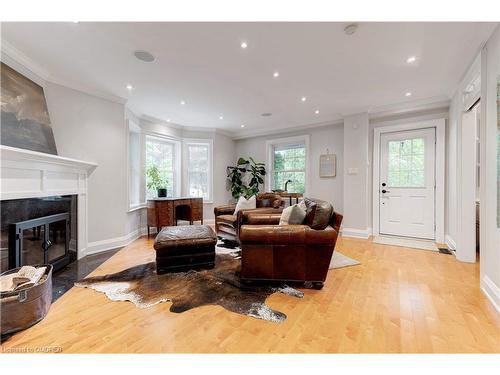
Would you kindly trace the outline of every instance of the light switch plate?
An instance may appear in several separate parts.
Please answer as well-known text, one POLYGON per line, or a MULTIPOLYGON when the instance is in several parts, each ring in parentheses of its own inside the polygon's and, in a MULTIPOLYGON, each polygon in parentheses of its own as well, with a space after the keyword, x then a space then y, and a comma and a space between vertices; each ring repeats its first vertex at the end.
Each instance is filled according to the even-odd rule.
POLYGON ((354 175, 358 174, 358 168, 348 168, 347 173, 350 175, 354 175))

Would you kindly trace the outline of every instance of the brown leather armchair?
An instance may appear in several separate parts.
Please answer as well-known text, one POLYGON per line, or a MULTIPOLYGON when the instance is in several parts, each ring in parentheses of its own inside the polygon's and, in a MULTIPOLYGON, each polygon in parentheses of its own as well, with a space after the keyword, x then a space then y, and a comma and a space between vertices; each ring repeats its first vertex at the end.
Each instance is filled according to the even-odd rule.
POLYGON ((215 230, 218 236, 230 241, 233 241, 239 243, 239 229, 243 221, 243 218, 246 213, 252 212, 264 214, 267 213, 281 215, 284 206, 284 202, 280 196, 273 193, 259 193, 256 198, 256 209, 248 210, 241 210, 234 216, 234 212, 236 204, 214 207, 215 221, 215 230))
POLYGON ((276 280, 292 282, 311 282, 314 288, 321 289, 326 278, 340 228, 343 216, 332 209, 327 227, 320 230, 311 229, 308 225, 292 225, 278 226, 280 215, 251 213, 246 216, 244 225, 240 228, 240 239, 242 251, 241 279, 245 281, 268 280, 276 280))

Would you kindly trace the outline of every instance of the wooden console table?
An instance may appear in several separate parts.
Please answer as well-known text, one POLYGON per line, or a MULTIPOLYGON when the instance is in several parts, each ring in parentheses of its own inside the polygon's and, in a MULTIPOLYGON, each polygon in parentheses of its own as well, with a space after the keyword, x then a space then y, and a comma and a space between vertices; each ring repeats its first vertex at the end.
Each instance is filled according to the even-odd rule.
POLYGON ((198 198, 182 197, 180 198, 161 198, 151 199, 147 201, 147 223, 148 237, 150 233, 150 227, 156 227, 158 232, 165 226, 172 226, 177 225, 177 220, 188 220, 192 226, 194 221, 200 221, 203 225, 203 198, 198 198))
POLYGON ((296 193, 280 192, 276 192, 274 193, 284 198, 289 198, 290 207, 292 204, 292 198, 295 198, 297 205, 299 202, 299 198, 302 198, 304 194, 300 193, 296 193))

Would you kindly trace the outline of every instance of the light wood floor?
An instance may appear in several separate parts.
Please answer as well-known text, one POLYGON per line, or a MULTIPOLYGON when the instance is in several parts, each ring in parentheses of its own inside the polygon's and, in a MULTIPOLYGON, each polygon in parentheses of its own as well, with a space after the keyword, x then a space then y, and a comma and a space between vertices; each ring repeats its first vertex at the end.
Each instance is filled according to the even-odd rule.
MULTIPOLYGON (((479 264, 458 263, 454 257, 429 251, 415 250, 376 244, 363 240, 339 239, 337 250, 362 262, 360 266, 331 270, 323 291, 305 290, 305 298, 301 300, 280 294, 272 295, 268 300, 269 305, 287 314, 288 319, 281 325, 231 313, 217 306, 206 306, 180 314, 168 312, 170 303, 164 303, 148 309, 140 309, 128 302, 111 302, 103 294, 87 289, 73 288, 54 303, 47 317, 37 325, 14 336, 2 344, 2 349, 47 346, 60 346, 64 353, 77 352, 109 353, 122 352, 233 352, 366 353, 379 352, 390 353, 500 352, 500 317, 479 289, 479 264)), ((109 273, 155 259, 151 241, 142 237, 116 254, 94 271, 93 275, 109 273)))

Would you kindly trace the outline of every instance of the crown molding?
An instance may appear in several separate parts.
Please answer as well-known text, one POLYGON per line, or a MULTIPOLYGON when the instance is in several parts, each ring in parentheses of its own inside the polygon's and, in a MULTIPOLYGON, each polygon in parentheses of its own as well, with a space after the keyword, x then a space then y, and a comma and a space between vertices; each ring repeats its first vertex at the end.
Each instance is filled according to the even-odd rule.
POLYGON ((250 130, 237 134, 233 133, 233 140, 238 140, 257 137, 271 135, 279 134, 288 133, 311 129, 332 126, 343 125, 343 118, 338 118, 332 120, 315 123, 300 125, 292 127, 280 128, 268 130, 261 129, 257 129, 254 131, 250 130))
MULTIPOLYGON (((21 52, 4 39, 1 39, 0 42, 1 49, 1 53, 6 55, 15 62, 31 72, 38 77, 44 81, 47 81, 50 75, 49 71, 43 68, 23 53, 21 52)), ((2 55, 2 61, 3 57, 2 55)))
POLYGON ((140 120, 146 121, 151 123, 154 124, 161 124, 165 126, 179 130, 183 130, 185 127, 182 125, 166 121, 149 115, 143 114, 139 116, 138 116, 140 120))
POLYGON ((48 70, 43 67, 4 39, 0 39, 2 59, 4 59, 4 55, 17 64, 28 70, 42 81, 58 85, 84 93, 88 95, 93 96, 120 104, 126 104, 127 99, 87 87, 76 83, 61 79, 48 70))
POLYGON ((439 110, 447 111, 449 107, 450 103, 450 99, 441 97, 436 97, 438 98, 433 98, 416 101, 409 103, 405 103, 408 104, 404 106, 396 105, 391 105, 378 107, 375 109, 369 112, 369 116, 370 120, 376 120, 393 116, 425 112, 439 110))
POLYGON ((445 96, 429 98, 409 102, 373 107, 369 109, 365 108, 359 108, 358 110, 342 113, 341 117, 328 121, 297 126, 293 127, 281 128, 269 130, 258 130, 253 131, 249 130, 244 133, 233 134, 233 140, 238 140, 257 137, 283 133, 287 133, 329 126, 335 126, 342 125, 345 117, 368 112, 370 121, 388 118, 399 115, 413 115, 428 111, 438 110, 447 111, 451 100, 445 96))
POLYGON ((368 113, 371 119, 382 116, 387 116, 400 114, 410 112, 421 111, 449 106, 450 102, 450 97, 444 95, 426 98, 378 106, 363 107, 347 112, 343 112, 341 116, 345 117, 362 113, 368 113))
POLYGON ((221 129, 210 127, 195 127, 182 125, 177 123, 167 122, 164 120, 157 118, 153 116, 143 114, 139 116, 136 115, 139 119, 145 121, 149 122, 153 124, 159 124, 171 128, 185 132, 190 132, 188 131, 216 134, 221 134, 230 138, 233 139, 234 133, 221 129))
POLYGON ((127 104, 127 99, 122 97, 117 96, 97 90, 92 89, 88 87, 72 82, 67 81, 59 79, 51 75, 47 81, 47 82, 68 88, 92 96, 109 101, 115 103, 123 105, 127 104))

